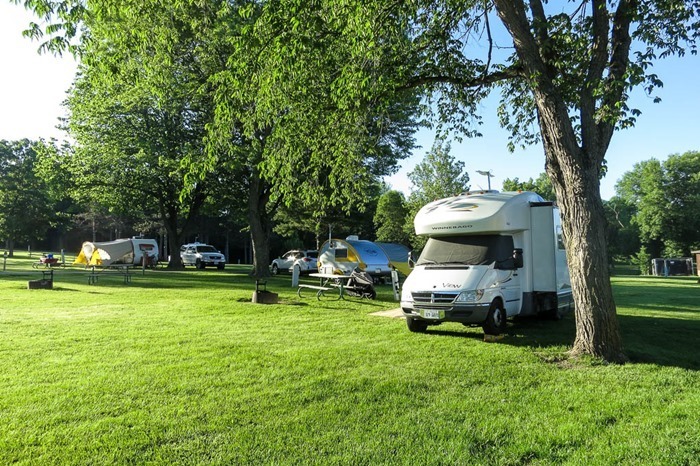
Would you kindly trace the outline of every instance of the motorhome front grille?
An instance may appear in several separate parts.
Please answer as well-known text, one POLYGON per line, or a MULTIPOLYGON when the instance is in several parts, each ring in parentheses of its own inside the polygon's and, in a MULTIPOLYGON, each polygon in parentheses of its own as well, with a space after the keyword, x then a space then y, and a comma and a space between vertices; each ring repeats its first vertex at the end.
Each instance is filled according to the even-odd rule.
POLYGON ((439 292, 441 293, 423 292, 413 292, 412 296, 415 303, 428 304, 451 304, 455 300, 458 295, 459 294, 455 292, 451 293, 439 292))

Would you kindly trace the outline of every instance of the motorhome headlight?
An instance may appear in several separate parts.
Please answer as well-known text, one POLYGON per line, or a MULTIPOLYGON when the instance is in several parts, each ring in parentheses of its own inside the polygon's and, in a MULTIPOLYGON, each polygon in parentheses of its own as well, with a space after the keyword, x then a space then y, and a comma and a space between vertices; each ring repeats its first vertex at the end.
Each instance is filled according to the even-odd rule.
POLYGON ((482 297, 484 293, 483 289, 464 291, 459 294, 455 300, 455 302, 478 302, 482 297))

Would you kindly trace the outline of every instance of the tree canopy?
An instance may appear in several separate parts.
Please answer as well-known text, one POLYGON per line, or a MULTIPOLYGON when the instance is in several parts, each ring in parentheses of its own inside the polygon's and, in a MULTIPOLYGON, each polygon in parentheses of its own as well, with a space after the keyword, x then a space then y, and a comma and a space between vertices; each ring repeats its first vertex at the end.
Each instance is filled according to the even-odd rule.
MULTIPOLYGON (((53 51, 71 50, 81 55, 81 74, 71 94, 69 127, 80 144, 75 153, 91 161, 92 183, 105 181, 104 172, 96 172, 100 166, 120 167, 118 181, 112 174, 111 184, 148 194, 157 193, 170 198, 157 200, 164 219, 177 217, 176 210, 193 211, 204 201, 212 183, 221 182, 222 168, 234 174, 230 189, 244 189, 246 202, 254 251, 255 274, 267 274, 272 212, 281 204, 300 206, 317 218, 334 209, 363 209, 367 198, 363 194, 379 177, 395 172, 398 160, 408 155, 414 144, 416 94, 408 93, 384 105, 355 106, 352 112, 332 94, 335 72, 348 61, 347 48, 336 47, 333 35, 308 45, 319 60, 314 68, 297 67, 293 72, 304 78, 304 86, 289 86, 285 77, 273 87, 279 57, 267 52, 285 38, 276 36, 279 25, 265 12, 275 4, 215 1, 204 5, 196 1, 163 4, 154 0, 118 3, 102 0, 83 5, 60 1, 29 0, 24 4, 54 22, 44 31, 34 24, 29 33, 35 37, 50 34, 44 48, 53 51), (176 185, 154 183, 164 177, 176 185), (141 182, 153 183, 147 189, 141 182)), ((168 229, 176 241, 178 236, 175 221, 168 229)), ((295 63, 293 53, 282 57, 290 66, 295 63)))
POLYGON ((213 101, 202 89, 207 79, 207 66, 197 54, 198 43, 185 25, 174 26, 150 8, 139 13, 127 8, 111 11, 104 5, 89 23, 90 40, 82 45, 79 73, 67 101, 69 112, 67 128, 76 142, 74 149, 63 155, 76 184, 78 194, 87 195, 116 211, 137 209, 144 213, 157 213, 170 239, 170 255, 174 266, 179 266, 179 238, 191 225, 191 221, 219 183, 225 182, 227 174, 223 167, 205 163, 206 137, 205 125, 212 119, 213 101), (172 43, 167 49, 158 46, 167 38, 172 43))
POLYGON ((396 243, 408 245, 410 241, 410 235, 407 234, 405 227, 407 220, 408 212, 405 198, 402 192, 392 190, 388 190, 379 198, 374 217, 374 224, 376 228, 376 240, 381 242, 396 243))
POLYGON ((505 179, 503 182, 503 189, 507 191, 530 191, 539 194, 543 199, 553 201, 557 200, 550 180, 545 173, 541 173, 534 181, 531 177, 526 181, 520 181, 517 177, 513 179, 505 179))
POLYGON ((407 201, 408 216, 404 227, 414 248, 419 250, 423 248, 428 238, 415 236, 413 220, 420 209, 426 204, 436 200, 456 195, 469 190, 469 176, 465 169, 465 162, 456 159, 451 153, 451 143, 444 138, 439 137, 435 140, 431 149, 408 175, 412 185, 411 192, 407 201))
POLYGON ((683 154, 672 154, 663 163, 656 159, 652 159, 635 164, 632 170, 625 173, 616 185, 616 190, 621 198, 634 207, 633 221, 639 229, 641 239, 647 252, 654 257, 688 257, 691 251, 700 247, 700 218, 697 213, 700 212, 700 152, 691 151, 683 154))
POLYGON ((51 223, 55 209, 44 180, 39 177, 35 168, 38 160, 38 155, 35 149, 36 143, 25 139, 20 141, 10 141, 0 140, 0 239, 4 239, 10 255, 12 256, 15 242, 22 241, 30 242, 36 238, 41 238, 45 234, 51 223))

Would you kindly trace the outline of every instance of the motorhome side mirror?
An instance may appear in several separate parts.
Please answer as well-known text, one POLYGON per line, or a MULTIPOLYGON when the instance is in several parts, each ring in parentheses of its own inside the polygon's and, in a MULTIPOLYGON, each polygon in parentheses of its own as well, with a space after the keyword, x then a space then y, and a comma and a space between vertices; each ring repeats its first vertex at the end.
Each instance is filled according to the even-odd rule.
POLYGON ((415 267, 415 262, 413 258, 413 251, 410 251, 408 254, 408 260, 407 260, 409 268, 412 269, 415 267))
POLYGON ((523 250, 520 248, 515 248, 513 252, 513 256, 514 268, 518 269, 523 267, 523 250))

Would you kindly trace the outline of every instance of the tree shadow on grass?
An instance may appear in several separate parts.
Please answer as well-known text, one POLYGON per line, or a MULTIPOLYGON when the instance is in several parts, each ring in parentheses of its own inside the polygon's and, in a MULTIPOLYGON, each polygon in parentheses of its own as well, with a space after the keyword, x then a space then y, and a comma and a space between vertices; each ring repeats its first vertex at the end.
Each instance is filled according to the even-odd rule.
POLYGON ((697 343, 700 339, 700 287, 696 282, 696 277, 675 277, 671 278, 645 277, 643 279, 621 280, 614 289, 624 349, 632 362, 648 363, 694 370, 700 369, 700 357, 697 343))
POLYGON ((508 341, 505 342, 518 346, 526 346, 538 348, 549 347, 571 347, 575 338, 575 320, 573 312, 565 313, 563 318, 559 320, 554 320, 538 316, 521 317, 513 320, 513 324, 508 327, 507 335, 508 341))
MULTIPOLYGON (((630 363, 641 363, 695 370, 700 370, 700 356, 697 343, 700 335, 700 320, 686 319, 671 317, 647 316, 617 314, 621 331, 624 351, 630 359, 630 363)), ((571 347, 575 338, 575 319, 570 313, 563 320, 555 322, 537 318, 529 318, 517 319, 514 325, 508 327, 507 335, 501 343, 519 346, 527 346, 532 348, 571 347)), ((659 310, 653 306, 648 306, 649 310, 659 310)), ((680 309, 674 309, 678 312, 685 311, 680 309)))
POLYGON ((462 338, 479 340, 483 339, 483 335, 480 333, 461 331, 450 330, 441 328, 441 326, 434 326, 432 327, 428 327, 426 334, 431 335, 441 336, 456 337, 462 338))
MULTIPOLYGON (((575 336, 575 325, 573 315, 569 314, 559 322, 537 317, 523 317, 510 320, 503 337, 497 343, 528 347, 560 347, 572 344, 575 336)), ((443 336, 458 337, 483 340, 484 336, 479 327, 463 327, 464 331, 452 330, 457 324, 445 324, 437 326, 429 326, 426 334, 443 336)))
POLYGON ((632 362, 656 364, 693 370, 700 370, 700 353, 698 353, 698 342, 700 338, 700 320, 685 319, 670 317, 627 315, 618 315, 625 351, 632 362))
MULTIPOLYGON (((700 320, 673 318, 668 317, 628 315, 618 315, 625 352, 630 359, 630 363, 654 364, 691 370, 700 370, 700 355, 697 344, 700 334, 700 320)), ((575 338, 575 320, 573 314, 567 314, 563 320, 553 321, 536 317, 520 318, 510 322, 503 338, 498 344, 529 348, 533 350, 552 348, 570 348, 575 338)), ((483 333, 444 329, 440 326, 427 329, 427 334, 431 335, 466 338, 479 340, 483 338, 483 333)))
POLYGON ((52 290, 52 291, 63 292, 78 292, 78 290, 70 288, 67 288, 59 286, 54 286, 52 290))

